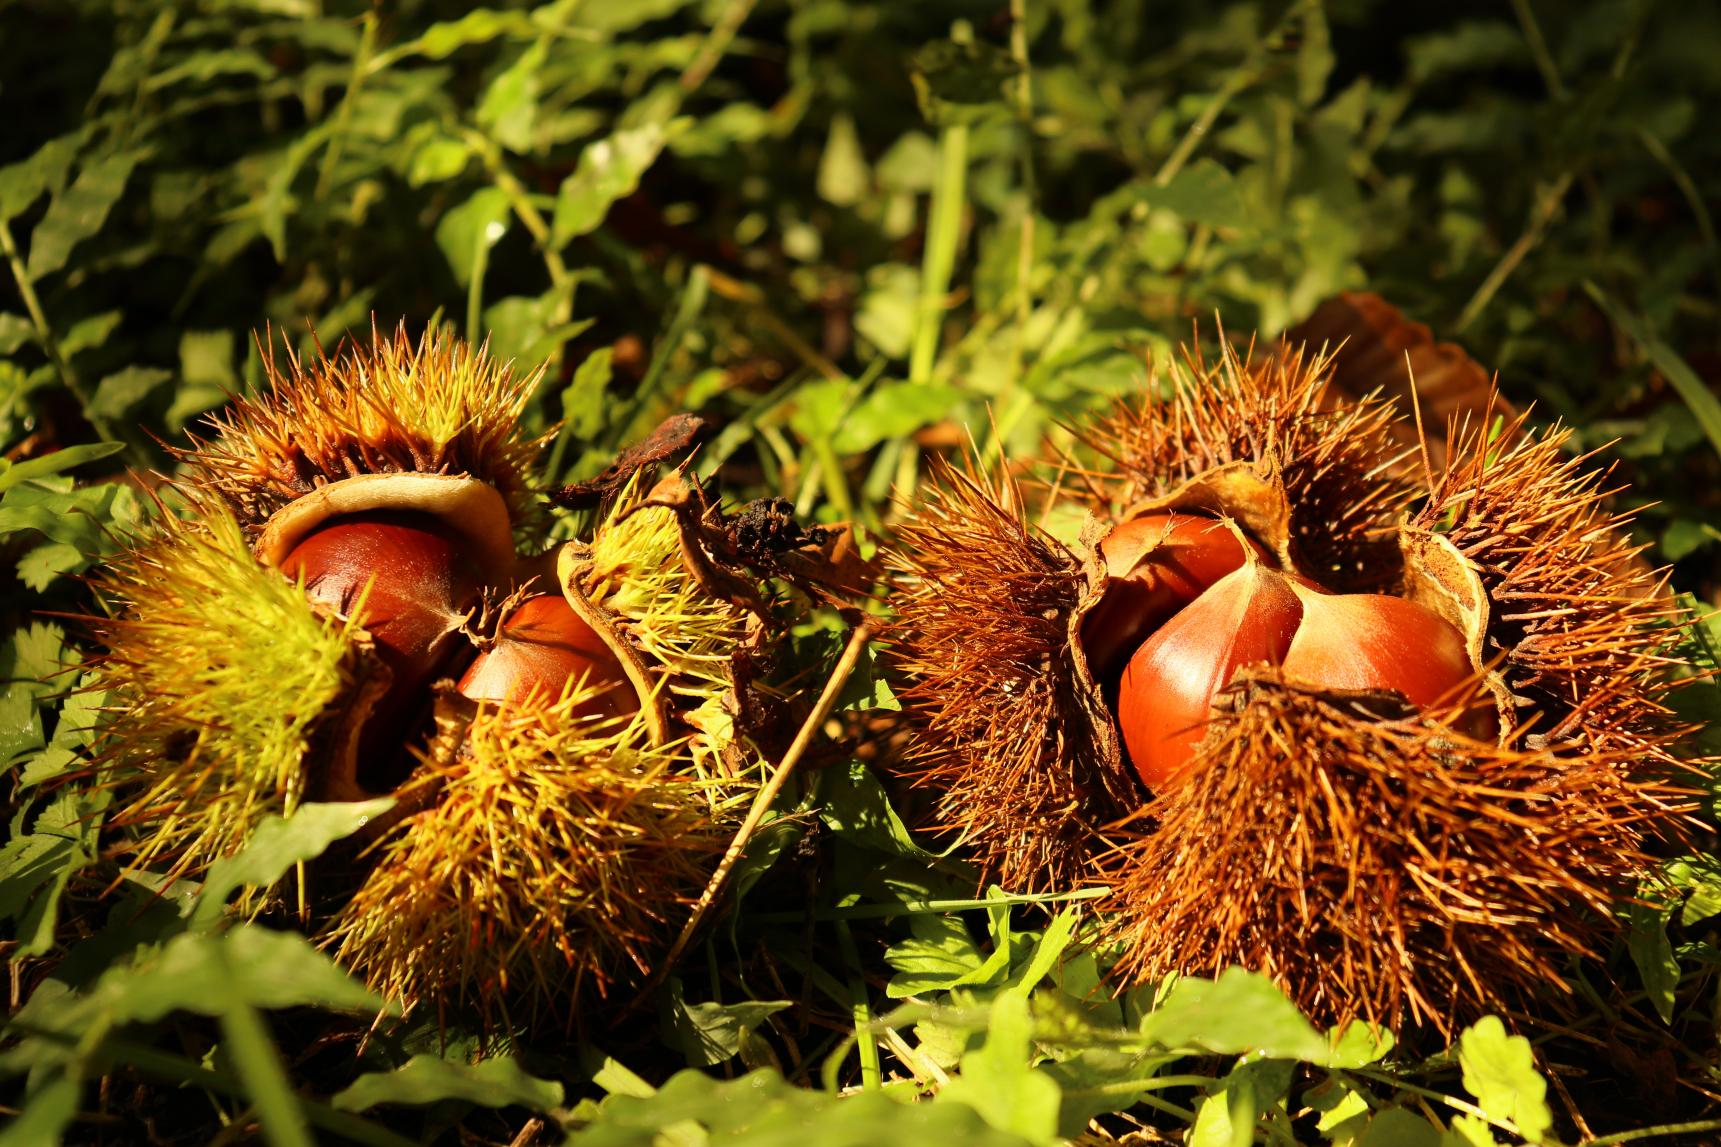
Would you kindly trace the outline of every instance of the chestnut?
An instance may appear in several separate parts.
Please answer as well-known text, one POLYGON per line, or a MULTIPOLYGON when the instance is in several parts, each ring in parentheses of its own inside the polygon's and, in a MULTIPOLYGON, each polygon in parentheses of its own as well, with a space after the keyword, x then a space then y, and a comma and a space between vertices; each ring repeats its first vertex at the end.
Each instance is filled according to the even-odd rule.
POLYGON ((459 691, 469 698, 512 705, 556 702, 570 682, 583 678, 599 692, 573 709, 578 714, 601 717, 625 717, 639 710, 639 700, 617 657, 590 626, 580 618, 560 594, 529 597, 508 615, 491 647, 480 654, 457 683, 459 691))
POLYGON ((1103 598, 1082 621, 1081 641, 1093 674, 1102 681, 1115 675, 1147 637, 1216 582, 1241 567, 1250 553, 1262 561, 1272 561, 1266 551, 1217 519, 1188 512, 1149 512, 1119 524, 1098 543, 1109 579, 1103 598))

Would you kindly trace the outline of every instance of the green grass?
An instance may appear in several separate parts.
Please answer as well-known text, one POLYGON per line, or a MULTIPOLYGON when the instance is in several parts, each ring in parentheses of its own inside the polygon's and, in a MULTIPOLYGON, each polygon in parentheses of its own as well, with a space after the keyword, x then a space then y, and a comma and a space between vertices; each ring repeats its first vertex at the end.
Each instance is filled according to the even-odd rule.
MULTIPOLYGON (((1374 289, 1496 371, 1506 394, 1608 451, 1645 541, 1702 610, 1720 597, 1721 264, 1711 206, 1721 199, 1721 12, 1672 0, 1518 0, 1435 6, 1351 0, 1141 4, 1122 0, 560 0, 545 4, 324 0, 20 0, 0 12, 0 540, 8 842, 0 847, 0 897, 21 1004, 0 1054, 0 1105, 22 1113, 0 1142, 96 1141, 148 1118, 190 1138, 305 1143, 309 1125, 362 1142, 556 1139, 609 1143, 766 1140, 786 1127, 814 1126, 822 1141, 1052 1143, 1095 1120, 1110 1133, 1197 1124, 1192 1142, 1485 1143, 1550 1126, 1560 1141, 1602 1143, 1721 1135, 1713 1022, 1721 866, 1705 852, 1669 861, 1676 900, 1637 908, 1631 950, 1581 970, 1564 1014, 1472 1027, 1452 1049, 1333 1046, 1260 981, 1242 976, 1113 998, 1048 910, 999 893, 979 900, 956 863, 921 852, 864 766, 828 761, 796 817, 766 820, 731 878, 740 905, 626 1021, 491 1050, 513 1056, 471 1066, 477 1039, 458 1015, 368 1026, 339 970, 296 948, 289 989, 249 993, 231 944, 255 924, 185 939, 193 890, 120 875, 101 847, 108 792, 81 785, 102 698, 74 688, 84 631, 54 619, 94 607, 86 581, 149 504, 120 471, 161 469, 207 414, 263 378, 258 339, 309 353, 370 329, 441 324, 547 376, 526 410, 534 431, 560 424, 549 482, 586 478, 670 411, 695 410, 715 424, 701 461, 734 500, 781 494, 808 517, 886 532, 918 482, 926 443, 972 437, 984 453, 1026 456, 1076 418, 1140 387, 1144 360, 1213 325, 1273 338, 1341 289, 1374 289), (223 978, 200 1008, 159 954, 173 945, 223 978)), ((795 642, 814 692, 842 645, 830 614, 795 642)), ((868 657, 837 703, 847 711, 892 705, 868 657)), ((1687 714, 1714 740, 1706 692, 1687 714)))

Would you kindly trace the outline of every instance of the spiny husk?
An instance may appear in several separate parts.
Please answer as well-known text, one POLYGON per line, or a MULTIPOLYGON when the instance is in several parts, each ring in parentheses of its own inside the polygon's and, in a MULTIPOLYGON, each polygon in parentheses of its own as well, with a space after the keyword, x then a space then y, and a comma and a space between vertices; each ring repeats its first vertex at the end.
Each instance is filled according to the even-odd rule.
POLYGON ((681 559, 680 531, 674 510, 653 504, 636 483, 625 489, 591 541, 562 547, 559 573, 569 601, 634 669, 642 710, 628 722, 603 721, 576 712, 601 686, 572 683, 563 698, 501 707, 443 698, 441 728, 400 800, 422 807, 382 839, 366 882, 328 928, 324 942, 377 991, 408 1006, 475 1007, 486 1029, 495 1032, 553 1017, 565 1019, 587 988, 599 993, 649 970, 666 946, 665 928, 699 893, 758 785, 761 753, 737 731, 734 658, 756 635, 757 619, 740 607, 707 594, 681 559))
POLYGON ((474 1006, 489 1030, 512 1030, 550 1015, 570 1018, 568 1009, 588 985, 601 992, 631 968, 645 971, 678 907, 695 897, 726 837, 712 819, 702 783, 679 774, 681 745, 653 746, 637 718, 626 726, 582 716, 576 711, 597 689, 572 682, 555 703, 520 706, 479 705, 452 761, 415 776, 410 786, 431 790, 427 805, 380 843, 371 875, 333 921, 324 938, 337 960, 360 975, 382 996, 405 1005, 474 1006))
POLYGON ((1256 364, 1226 345, 1217 364, 1209 366, 1196 356, 1166 363, 1161 382, 1170 394, 1121 403, 1080 436, 1112 462, 1110 470, 1082 470, 1104 513, 1163 496, 1226 464, 1245 463, 1259 478, 1282 486, 1291 509, 1289 552, 1281 555, 1297 570, 1336 592, 1376 592, 1391 585, 1399 562, 1393 531, 1416 490, 1405 477, 1406 450, 1392 439, 1395 405, 1374 395, 1335 406, 1326 405, 1330 357, 1288 347, 1256 364))
POLYGON ((494 486, 506 499, 515 525, 529 518, 533 472, 544 441, 523 436, 517 422, 539 376, 515 378, 507 367, 441 329, 413 343, 402 325, 391 340, 373 329, 370 347, 352 345, 345 354, 305 364, 289 350, 283 370, 271 344, 264 360, 270 388, 257 395, 238 397, 226 413, 211 418, 219 436, 180 453, 205 486, 230 502, 251 534, 287 504, 329 483, 361 475, 403 473, 467 475, 494 486))
POLYGON ((914 783, 936 790, 938 827, 959 831, 986 878, 1023 891, 1066 888, 1090 875, 1095 829, 1124 810, 1111 794, 1134 783, 1123 774, 1112 726, 1070 633, 1085 584, 1081 563, 1064 547, 1027 524, 1020 491, 1007 477, 995 481, 936 462, 923 500, 903 525, 887 559, 897 584, 892 656, 910 683, 899 696, 918 729, 900 767, 914 783))
MULTIPOLYGON (((1106 858, 1111 928, 1126 952, 1119 970, 1129 980, 1148 980, 1174 971, 1207 975, 1236 963, 1271 975, 1310 1016, 1334 1024, 1357 1016, 1398 1030, 1407 1020, 1430 1022, 1449 1034, 1456 1020, 1562 987, 1565 960, 1606 950, 1613 898, 1644 872, 1643 832, 1677 813, 1678 794, 1668 787, 1630 779, 1628 751, 1563 755, 1480 742, 1449 732, 1438 713, 1383 718, 1379 698, 1305 692, 1261 673, 1237 687, 1185 782, 1163 793, 1142 811, 1149 829, 1106 858)), ((1597 719, 1615 700, 1599 696, 1582 716, 1597 719)))
POLYGON ((255 562, 237 521, 221 504, 194 500, 187 519, 164 513, 152 535, 109 565, 95 582, 114 615, 95 624, 108 649, 93 665, 96 684, 109 690, 100 754, 102 776, 124 789, 123 808, 110 822, 137 828, 134 864, 166 860, 173 875, 196 874, 213 860, 236 853, 265 814, 289 815, 302 800, 316 798, 310 759, 335 750, 352 709, 386 671, 370 653, 362 628, 362 609, 343 621, 314 609, 299 587, 255 562))
MULTIPOLYGON (((754 651, 761 634, 761 619, 742 604, 711 591, 683 555, 688 541, 676 508, 655 503, 656 490, 642 490, 635 481, 619 495, 614 511, 596 530, 589 546, 567 548, 562 570, 564 591, 572 601, 577 596, 612 619, 622 638, 659 682, 652 687, 679 723, 694 731, 687 744, 688 765, 698 777, 735 779, 758 764, 758 753, 738 737, 735 719, 743 703, 736 669, 737 659, 754 651)), ((655 699, 642 696, 642 705, 655 699)))
POLYGON ((1527 743, 1577 752, 1629 753, 1669 762, 1669 746, 1684 733, 1662 702, 1671 680, 1681 607, 1663 592, 1666 574, 1648 569, 1626 533, 1632 515, 1609 510, 1606 472, 1587 469, 1592 457, 1568 457, 1569 430, 1555 428, 1538 436, 1527 433, 1521 417, 1496 436, 1485 426, 1457 433, 1450 468, 1440 476, 1413 524, 1441 532, 1476 568, 1492 605, 1486 653, 1503 657, 1499 668, 1527 743))

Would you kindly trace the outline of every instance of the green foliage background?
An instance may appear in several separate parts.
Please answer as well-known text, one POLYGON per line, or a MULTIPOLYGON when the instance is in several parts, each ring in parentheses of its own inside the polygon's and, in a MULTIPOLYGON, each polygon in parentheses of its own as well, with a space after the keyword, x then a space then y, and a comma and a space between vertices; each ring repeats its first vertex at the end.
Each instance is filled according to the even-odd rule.
MULTIPOLYGON (((1340 289, 1374 289, 1499 371, 1503 389, 1619 462, 1644 533, 1683 589, 1714 598, 1721 261, 1711 209, 1721 194, 1721 7, 1675 0, 1492 0, 1434 5, 1344 0, 1212 4, 1193 0, 574 0, 477 8, 429 0, 0 0, 0 538, 6 622, 0 752, 11 764, 0 898, 21 972, 7 1068, 17 1073, 6 1143, 95 1138, 127 1105, 92 1087, 104 1073, 205 1090, 204 1124, 260 1118, 273 1142, 302 1142, 306 1123, 368 1143, 462 1132, 506 1142, 528 1113, 584 1142, 774 1142, 814 1125, 831 1141, 1049 1142, 1104 1114, 1112 1131, 1193 1121, 1189 1142, 1479 1143, 1582 1135, 1564 1107, 1555 1123, 1544 1074, 1579 1062, 1598 1144, 1631 1127, 1708 1117, 1703 1090, 1715 1091, 1711 920, 1721 884, 1706 853, 1673 862, 1677 899, 1637 907, 1632 947, 1612 969, 1582 971, 1576 1050, 1541 1049, 1484 1023, 1434 1060, 1327 1041, 1257 980, 1185 981, 1163 999, 1104 996, 1090 955, 1066 958, 1075 918, 1011 914, 1008 896, 961 911, 971 890, 908 842, 866 769, 827 769, 815 798, 837 860, 789 920, 743 900, 738 926, 662 1001, 654 1038, 627 1040, 646 1079, 604 1055, 600 1033, 472 1066, 469 1041, 412 1030, 368 1046, 364 1062, 305 1051, 334 1011, 372 1001, 291 935, 219 926, 226 893, 271 878, 343 833, 315 823, 219 891, 132 889, 101 931, 100 790, 47 786, 83 760, 98 699, 67 690, 77 645, 53 612, 89 608, 77 579, 143 511, 119 467, 159 468, 204 414, 262 379, 258 338, 310 352, 368 328, 443 322, 527 367, 549 363, 529 418, 561 426, 551 478, 581 477, 670 410, 700 410, 721 429, 701 456, 737 496, 784 493, 807 515, 883 530, 918 477, 923 445, 971 432, 982 450, 1030 451, 1072 416, 1139 387, 1144 363, 1212 320, 1272 338, 1340 289), (802 981, 768 988, 745 978, 754 950, 771 952, 802 981), (909 1106, 882 1096, 922 1090, 938 1100, 909 1106), (666 1074, 683 1062, 739 1078, 666 1074)), ((869 681, 854 707, 890 703, 869 681)))

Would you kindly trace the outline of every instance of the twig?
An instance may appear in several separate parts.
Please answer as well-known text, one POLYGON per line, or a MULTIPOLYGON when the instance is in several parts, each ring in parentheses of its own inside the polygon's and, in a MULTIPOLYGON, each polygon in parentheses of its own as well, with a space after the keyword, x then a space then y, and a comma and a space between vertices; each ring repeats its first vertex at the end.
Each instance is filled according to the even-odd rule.
POLYGON ((1452 330, 1455 334, 1463 332, 1482 312, 1505 282, 1541 240, 1548 226, 1573 183, 1574 173, 1567 172, 1559 177, 1537 201, 1524 231, 1479 287, 1460 315, 1452 330))
POLYGON ((1565 100, 1567 93, 1540 27, 1528 0, 1511 0, 1512 6, 1534 60, 1551 95, 1557 100, 1565 100))
POLYGON ((377 12, 374 8, 363 16, 361 37, 341 103, 337 111, 329 143, 320 165, 315 195, 319 201, 326 196, 333 178, 335 168, 340 158, 344 136, 352 115, 352 109, 369 68, 376 45, 378 22, 377 12))
POLYGON ((822 693, 775 771, 758 793, 748 814, 722 858, 677 938, 651 979, 652 984, 660 981, 677 962, 723 889, 730 873, 743 854, 748 843, 834 707, 840 690, 852 673, 862 652, 873 633, 873 621, 865 620, 855 628, 822 693))
POLYGON ((755 4, 756 0, 732 0, 703 43, 698 54, 681 76, 679 84, 684 95, 692 92, 701 86, 725 53, 755 4))

